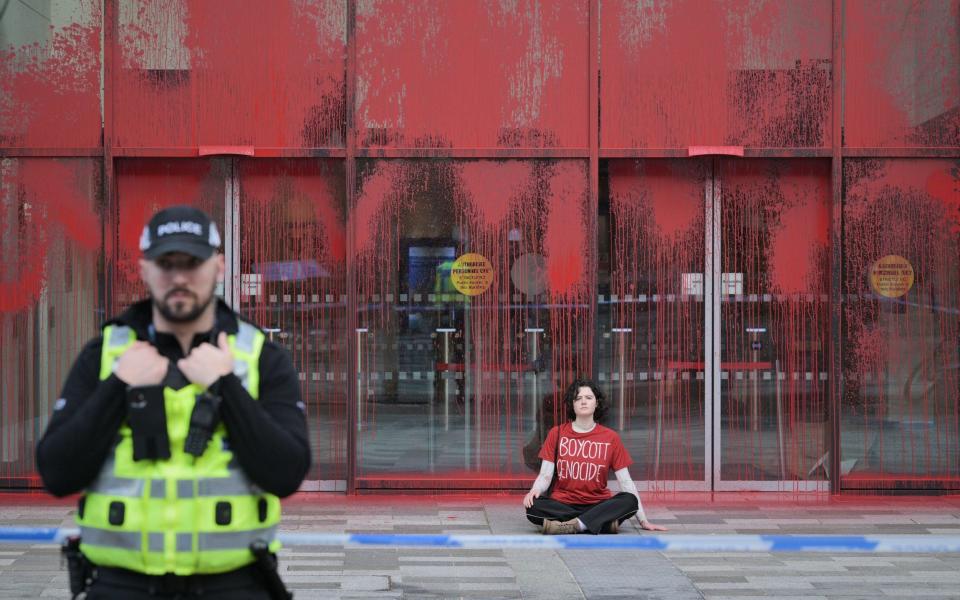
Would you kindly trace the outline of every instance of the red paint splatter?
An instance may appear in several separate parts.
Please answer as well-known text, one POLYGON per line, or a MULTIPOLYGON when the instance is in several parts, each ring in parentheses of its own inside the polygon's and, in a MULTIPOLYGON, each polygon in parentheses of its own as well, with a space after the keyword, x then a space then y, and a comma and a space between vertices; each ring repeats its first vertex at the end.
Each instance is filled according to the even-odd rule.
POLYGON ((269 2, 269 10, 257 0, 236 0, 226 12, 214 2, 190 1, 174 6, 143 1, 121 5, 119 61, 115 82, 116 146, 148 146, 252 145, 256 147, 343 147, 345 140, 344 88, 346 8, 344 0, 269 2))
POLYGON ((93 191, 89 169, 93 163, 85 160, 59 160, 19 159, 15 163, 18 176, 11 181, 3 181, 4 186, 15 186, 20 209, 14 212, 15 222, 1 223, 3 231, 12 232, 17 247, 2 263, 3 271, 0 275, 0 312, 13 312, 21 310, 36 302, 47 281, 49 249, 59 236, 74 244, 79 253, 95 253, 100 244, 100 229, 99 218, 92 210, 91 195, 93 191))
POLYGON ((466 162, 459 171, 459 176, 463 183, 464 190, 468 192, 471 200, 470 205, 477 215, 481 226, 491 227, 500 224, 510 213, 511 209, 515 209, 518 198, 523 192, 524 186, 530 185, 533 165, 526 161, 513 161, 493 162, 466 162))
POLYGON ((558 164, 556 172, 550 181, 551 201, 544 242, 544 246, 547 262, 547 272, 552 298, 559 299, 569 297, 576 291, 583 293, 587 282, 585 278, 585 261, 590 254, 588 241, 590 237, 585 228, 584 198, 586 193, 586 171, 582 164, 566 162, 558 164))
POLYGON ((960 4, 957 0, 905 2, 885 0, 852 0, 845 4, 845 124, 845 145, 855 147, 960 146, 960 4))
POLYGON ((702 188, 695 194, 690 194, 687 169, 677 168, 677 162, 653 160, 636 163, 625 161, 614 161, 610 168, 610 194, 612 202, 642 203, 649 216, 645 216, 645 220, 652 220, 658 234, 668 239, 688 233, 698 216, 702 217, 704 200, 702 188))
POLYGON ((955 309, 960 301, 956 275, 960 266, 960 238, 957 234, 956 161, 931 159, 865 160, 845 160, 844 271, 846 346, 844 420, 851 425, 846 459, 854 466, 853 477, 899 478, 920 481, 933 477, 960 478, 955 444, 950 443, 960 435, 956 395, 960 374, 956 367, 960 359, 955 341, 960 338, 960 322, 955 309), (913 286, 901 296, 890 299, 879 297, 870 286, 869 269, 876 260, 892 253, 908 260, 915 275, 913 286))
POLYGON ((240 189, 239 220, 239 276, 235 282, 239 287, 239 310, 272 333, 271 338, 290 352, 297 370, 302 373, 301 387, 311 430, 316 436, 311 445, 315 454, 309 479, 345 479, 347 456, 347 385, 341 374, 347 359, 346 331, 347 327, 346 292, 344 171, 342 161, 240 159, 237 163, 237 178, 240 189))
POLYGON ((827 256, 830 221, 830 196, 829 171, 825 162, 816 165, 793 163, 778 176, 783 196, 784 205, 778 217, 778 225, 770 232, 772 238, 770 243, 771 279, 773 291, 783 294, 813 293, 821 294, 827 291, 823 259, 827 256))
POLYGON ((605 1, 601 13, 601 147, 669 148, 696 145, 737 145, 771 147, 824 147, 830 145, 831 51, 830 24, 831 2, 824 0, 803 3, 777 2, 750 3, 737 0, 680 0, 668 3, 640 3, 624 0, 605 1))
POLYGON ((81 0, 74 3, 74 22, 64 27, 49 27, 45 41, 18 47, 0 48, 0 146, 48 147, 97 147, 101 137, 100 100, 101 9, 100 2, 81 0))
POLYGON ((356 106, 359 146, 421 147, 583 147, 587 146, 588 88, 588 2, 544 2, 529 0, 507 3, 493 1, 452 3, 439 0, 413 3, 395 0, 386 2, 358 2, 357 31, 358 78, 356 106))

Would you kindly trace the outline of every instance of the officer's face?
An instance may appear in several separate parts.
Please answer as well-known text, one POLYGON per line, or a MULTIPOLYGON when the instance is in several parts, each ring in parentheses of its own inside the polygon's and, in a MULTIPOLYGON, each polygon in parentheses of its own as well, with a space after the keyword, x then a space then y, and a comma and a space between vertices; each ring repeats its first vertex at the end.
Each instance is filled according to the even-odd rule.
POLYGON ((205 261, 184 253, 172 252, 161 256, 153 260, 140 259, 142 278, 147 287, 154 305, 166 320, 177 323, 186 323, 197 319, 212 302, 217 282, 222 279, 224 271, 224 259, 222 254, 215 254, 205 261))

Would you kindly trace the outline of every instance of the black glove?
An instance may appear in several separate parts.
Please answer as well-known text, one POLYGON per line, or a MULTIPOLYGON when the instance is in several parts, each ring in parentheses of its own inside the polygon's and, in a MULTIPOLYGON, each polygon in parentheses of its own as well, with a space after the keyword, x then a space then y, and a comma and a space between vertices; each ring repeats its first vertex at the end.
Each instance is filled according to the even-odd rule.
POLYGON ((163 388, 160 384, 151 386, 132 386, 127 388, 127 422, 132 431, 133 443, 133 457, 135 461, 144 460, 160 460, 170 458, 170 452, 163 393, 163 388))

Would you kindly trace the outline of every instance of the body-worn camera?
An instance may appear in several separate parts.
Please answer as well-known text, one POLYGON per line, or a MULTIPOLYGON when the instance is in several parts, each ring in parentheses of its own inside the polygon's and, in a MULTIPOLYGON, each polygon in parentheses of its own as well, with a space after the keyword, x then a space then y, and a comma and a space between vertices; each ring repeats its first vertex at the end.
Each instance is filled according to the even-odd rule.
POLYGON ((207 390, 197 396, 190 420, 188 433, 184 445, 184 452, 198 457, 203 454, 220 420, 219 407, 223 399, 207 390))

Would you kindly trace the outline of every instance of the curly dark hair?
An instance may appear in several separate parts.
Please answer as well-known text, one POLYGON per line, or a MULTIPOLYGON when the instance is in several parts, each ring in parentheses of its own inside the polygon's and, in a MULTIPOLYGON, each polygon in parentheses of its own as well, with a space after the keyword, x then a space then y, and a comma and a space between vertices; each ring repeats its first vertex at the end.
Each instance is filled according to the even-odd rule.
POLYGON ((602 390, 590 379, 583 377, 577 377, 569 386, 563 396, 563 403, 566 410, 566 415, 569 420, 573 420, 577 417, 573 406, 578 392, 581 387, 588 387, 592 390, 597 401, 597 405, 594 415, 594 421, 599 423, 606 417, 608 409, 605 395, 602 390))

